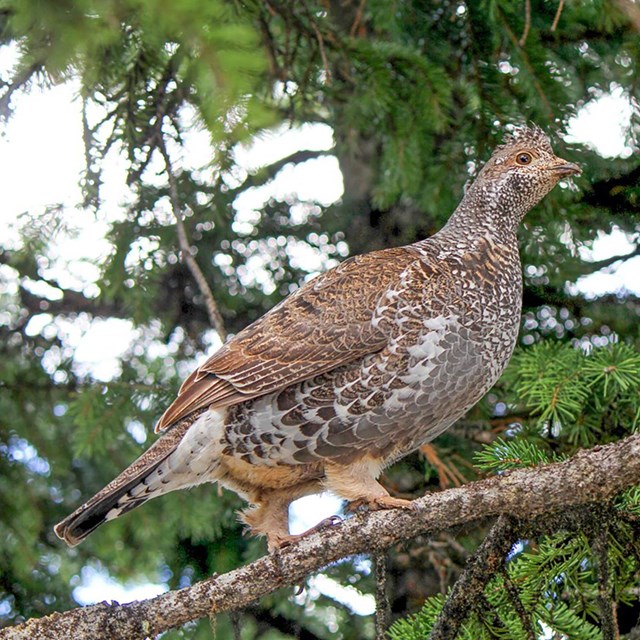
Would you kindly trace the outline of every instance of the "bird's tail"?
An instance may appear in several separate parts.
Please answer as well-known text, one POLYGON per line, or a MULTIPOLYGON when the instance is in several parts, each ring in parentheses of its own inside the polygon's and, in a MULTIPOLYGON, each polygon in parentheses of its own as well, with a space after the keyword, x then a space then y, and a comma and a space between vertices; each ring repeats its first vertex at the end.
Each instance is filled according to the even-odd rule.
POLYGON ((178 487, 174 486, 169 489, 163 476, 168 469, 164 463, 175 450, 195 418, 184 420, 172 427, 143 454, 109 484, 54 527, 55 534, 70 546, 75 546, 106 521, 112 520, 137 507, 150 499, 178 487))

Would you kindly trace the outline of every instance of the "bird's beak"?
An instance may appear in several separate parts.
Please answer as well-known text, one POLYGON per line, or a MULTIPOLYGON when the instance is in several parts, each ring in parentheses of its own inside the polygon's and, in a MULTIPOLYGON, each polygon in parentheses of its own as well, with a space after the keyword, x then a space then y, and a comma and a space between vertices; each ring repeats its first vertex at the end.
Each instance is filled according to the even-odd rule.
POLYGON ((558 162, 555 164, 549 167, 550 170, 557 174, 561 176, 580 175, 582 172, 581 168, 577 164, 569 162, 561 158, 557 158, 558 162))

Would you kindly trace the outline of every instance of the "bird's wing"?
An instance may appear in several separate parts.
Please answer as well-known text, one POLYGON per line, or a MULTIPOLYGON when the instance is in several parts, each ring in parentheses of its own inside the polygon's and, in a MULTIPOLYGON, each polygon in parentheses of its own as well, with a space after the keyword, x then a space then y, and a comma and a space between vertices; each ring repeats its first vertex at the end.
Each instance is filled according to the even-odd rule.
POLYGON ((352 258, 309 282, 262 317, 239 333, 192 373, 184 382, 177 397, 159 420, 155 431, 162 430, 200 408, 227 406, 282 389, 294 383, 323 373, 385 347, 386 337, 371 321, 380 299, 389 285, 397 281, 399 275, 417 256, 409 246, 379 251, 352 258))

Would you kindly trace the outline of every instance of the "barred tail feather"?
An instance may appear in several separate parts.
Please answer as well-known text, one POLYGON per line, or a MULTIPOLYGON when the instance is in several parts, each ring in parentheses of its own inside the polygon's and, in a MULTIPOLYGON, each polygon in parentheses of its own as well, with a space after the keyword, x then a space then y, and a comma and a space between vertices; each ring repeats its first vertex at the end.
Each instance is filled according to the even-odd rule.
POLYGON ((174 452, 189 428, 202 412, 198 412, 169 428, 161 438, 117 477, 100 491, 54 527, 55 534, 70 546, 75 546, 106 521, 112 520, 139 506, 151 498, 168 491, 159 480, 166 468, 162 463, 174 452))
MULTIPOLYGON (((101 491, 54 527, 55 534, 70 546, 76 546, 103 523, 116 518, 144 503, 156 494, 148 494, 136 497, 130 494, 143 484, 145 478, 135 480, 105 495, 101 491)), ((156 468, 148 470, 151 472, 156 468)))

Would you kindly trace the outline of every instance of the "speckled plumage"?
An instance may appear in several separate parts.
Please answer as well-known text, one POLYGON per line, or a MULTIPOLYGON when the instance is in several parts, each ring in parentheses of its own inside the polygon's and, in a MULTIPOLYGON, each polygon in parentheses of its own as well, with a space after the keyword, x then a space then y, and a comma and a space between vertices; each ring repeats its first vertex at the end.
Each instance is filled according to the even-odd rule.
POLYGON ((536 127, 520 129, 497 148, 444 228, 434 236, 410 246, 379 251, 351 258, 332 270, 314 279, 228 342, 188 378, 157 426, 166 432, 155 445, 109 485, 56 527, 56 534, 75 545, 102 522, 118 516, 150 498, 172 490, 215 481, 237 492, 252 505, 242 516, 255 533, 267 535, 271 549, 288 539, 287 504, 300 496, 328 488, 348 500, 379 507, 408 506, 407 501, 391 498, 376 480, 385 466, 436 437, 475 404, 499 377, 511 356, 517 337, 521 306, 522 282, 516 230, 524 215, 564 176, 579 173, 578 167, 555 156, 545 134, 536 127))

